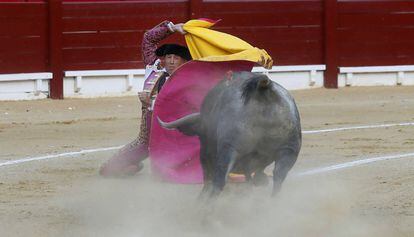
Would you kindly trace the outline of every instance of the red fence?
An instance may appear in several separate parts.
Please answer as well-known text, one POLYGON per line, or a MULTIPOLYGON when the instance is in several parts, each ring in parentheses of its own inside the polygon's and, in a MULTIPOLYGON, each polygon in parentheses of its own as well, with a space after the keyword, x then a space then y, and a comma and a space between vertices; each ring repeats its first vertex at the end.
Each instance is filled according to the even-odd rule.
POLYGON ((134 68, 143 67, 140 47, 143 34, 145 29, 149 29, 161 22, 164 19, 168 19, 174 22, 184 22, 189 19, 188 10, 188 2, 180 1, 171 1, 163 4, 151 2, 143 4, 138 4, 134 2, 127 2, 123 3, 115 2, 103 3, 99 4, 93 3, 64 3, 63 8, 63 58, 65 70, 90 69, 103 69, 134 68))
POLYGON ((236 3, 233 1, 204 1, 202 11, 204 17, 215 19, 224 19, 215 29, 235 35, 260 48, 266 49, 273 58, 277 65, 323 64, 323 6, 322 1, 267 1, 263 2, 241 1, 236 3))
POLYGON ((0 3, 0 73, 16 73, 46 71, 48 70, 48 42, 47 35, 47 7, 45 3, 15 4, 6 4, 0 3))
MULTIPOLYGON (((336 87, 337 66, 361 66, 414 64, 414 1, 380 0, 341 0, 337 1, 305 0, 251 1, 188 0, 157 1, 153 0, 117 1, 98 1, 74 0, 61 1, 21 0, 8 1, 0 0, 0 73, 14 73, 44 71, 51 71, 58 74, 65 70, 142 68, 140 45, 143 32, 165 19, 175 22, 184 22, 192 18, 203 17, 222 20, 215 29, 235 35, 258 47, 266 49, 278 65, 326 64, 326 87, 336 87)), ((53 79, 52 88, 63 87, 61 79, 53 79)), ((183 38, 177 35, 168 40, 183 42, 183 38)), ((57 89, 57 96, 62 92, 57 89)))
POLYGON ((338 53, 339 65, 345 66, 399 65, 414 64, 414 1, 383 0, 381 1, 350 1, 340 0, 338 7, 338 12, 339 16, 338 21, 338 53))

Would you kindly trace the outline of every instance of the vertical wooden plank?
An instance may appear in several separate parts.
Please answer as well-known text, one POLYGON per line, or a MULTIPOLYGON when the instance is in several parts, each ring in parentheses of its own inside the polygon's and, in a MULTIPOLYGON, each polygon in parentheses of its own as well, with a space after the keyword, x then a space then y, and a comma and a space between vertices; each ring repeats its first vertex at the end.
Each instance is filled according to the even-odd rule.
POLYGON ((190 19, 194 19, 201 18, 203 13, 202 10, 203 0, 189 0, 189 8, 190 12, 189 17, 190 19))
POLYGON ((53 77, 50 83, 50 97, 53 99, 63 99, 63 76, 62 41, 62 0, 52 0, 48 2, 48 15, 49 37, 49 70, 53 73, 53 77))
POLYGON ((337 33, 338 11, 338 5, 337 0, 325 0, 324 3, 325 4, 324 9, 324 42, 325 40, 324 54, 326 69, 324 73, 324 86, 327 88, 338 88, 338 41, 337 33))

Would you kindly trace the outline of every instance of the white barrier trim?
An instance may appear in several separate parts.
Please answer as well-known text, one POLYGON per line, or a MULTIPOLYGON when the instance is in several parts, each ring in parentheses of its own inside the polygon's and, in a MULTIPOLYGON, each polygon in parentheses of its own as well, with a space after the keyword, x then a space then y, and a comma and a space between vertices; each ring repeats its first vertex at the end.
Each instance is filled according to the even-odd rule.
MULTIPOLYGON (((78 93, 81 91, 83 82, 82 84, 83 77, 89 77, 96 76, 94 77, 103 76, 126 76, 126 90, 129 91, 132 89, 132 83, 134 75, 138 75, 145 76, 145 69, 121 69, 119 70, 87 70, 69 71, 65 71, 65 77, 75 77, 75 92, 78 93)), ((317 71, 322 71, 326 69, 326 65, 294 65, 290 66, 274 66, 270 69, 266 69, 262 67, 254 67, 251 72, 257 72, 267 74, 274 72, 309 72, 309 85, 313 86, 316 82, 317 71)))
POLYGON ((260 72, 264 73, 275 72, 284 72, 303 71, 322 71, 326 70, 326 65, 293 65, 289 66, 274 66, 270 69, 266 69, 262 67, 254 67, 252 71, 253 72, 260 72))
POLYGON ((40 93, 42 89, 42 81, 45 80, 49 80, 53 78, 53 74, 48 72, 40 72, 38 73, 27 73, 7 74, 0 74, 0 82, 21 81, 25 81, 34 80, 35 82, 34 95, 38 96, 40 93))
POLYGON ((405 77, 405 72, 413 72, 414 70, 414 65, 397 65, 395 66, 377 66, 355 67, 339 67, 339 71, 340 73, 344 73, 346 74, 345 81, 345 85, 348 86, 352 86, 353 82, 353 74, 356 73, 386 73, 388 72, 397 73, 396 78, 396 85, 402 85, 404 81, 405 77))
POLYGON ((134 75, 139 75, 144 76, 145 74, 145 69, 121 69, 119 70, 87 70, 69 71, 65 71, 65 77, 75 77, 75 92, 78 93, 81 91, 82 87, 82 83, 83 77, 100 76, 126 76, 127 81, 126 86, 126 90, 129 91, 132 89, 132 83, 134 75))
POLYGON ((264 73, 265 75, 269 75, 269 73, 276 72, 308 72, 309 74, 309 78, 308 85, 310 86, 314 86, 316 82, 317 71, 322 71, 326 70, 326 65, 294 65, 290 66, 274 66, 270 69, 266 69, 262 67, 253 67, 252 72, 264 73))
POLYGON ((410 71, 414 71, 414 65, 397 65, 393 66, 375 66, 355 67, 339 67, 340 74, 341 73, 364 73, 383 72, 391 72, 410 71))
POLYGON ((113 76, 124 75, 126 76, 131 74, 136 75, 145 75, 145 69, 123 69, 121 70, 89 70, 69 71, 65 71, 65 76, 68 77, 73 77, 82 76, 80 77, 87 76, 113 76))
POLYGON ((0 82, 13 81, 18 81, 33 80, 37 80, 39 79, 44 80, 48 80, 52 79, 53 75, 54 74, 46 72, 43 72, 39 73, 27 73, 7 74, 0 74, 0 82))

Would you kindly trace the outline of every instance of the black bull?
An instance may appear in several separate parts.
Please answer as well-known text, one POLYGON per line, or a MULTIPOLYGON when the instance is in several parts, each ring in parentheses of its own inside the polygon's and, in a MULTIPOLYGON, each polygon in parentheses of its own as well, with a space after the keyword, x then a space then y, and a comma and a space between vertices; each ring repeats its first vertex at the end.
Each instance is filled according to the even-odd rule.
POLYGON ((166 123, 159 120, 162 127, 169 129, 176 129, 185 134, 191 136, 197 135, 200 140, 200 159, 203 171, 204 179, 203 195, 214 196, 218 195, 223 188, 230 172, 244 173, 246 180, 258 184, 267 182, 267 177, 263 170, 274 161, 273 180, 273 194, 278 192, 288 172, 293 166, 297 159, 301 146, 301 130, 299 114, 294 100, 287 90, 271 80, 265 75, 248 72, 238 72, 223 80, 208 93, 202 104, 200 113, 191 114, 172 122, 166 123))

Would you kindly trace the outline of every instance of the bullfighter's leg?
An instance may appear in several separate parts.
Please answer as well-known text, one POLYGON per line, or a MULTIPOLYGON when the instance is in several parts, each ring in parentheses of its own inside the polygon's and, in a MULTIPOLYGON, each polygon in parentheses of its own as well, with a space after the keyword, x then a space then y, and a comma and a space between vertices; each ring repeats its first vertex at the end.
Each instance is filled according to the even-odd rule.
POLYGON ((211 193, 211 197, 217 196, 223 189, 225 185, 227 178, 227 177, 231 170, 235 162, 236 156, 237 158, 237 152, 231 145, 225 144, 218 146, 217 153, 217 157, 215 157, 214 169, 213 180, 213 188, 211 193))
POLYGON ((142 106, 142 114, 139 135, 135 140, 130 143, 126 145, 116 154, 109 160, 101 166, 99 173, 105 177, 120 177, 124 176, 133 175, 143 169, 143 165, 142 161, 148 157, 149 150, 148 149, 149 137, 149 133, 151 125, 151 119, 152 113, 146 107, 142 106))
POLYGON ((282 184, 286 177, 289 171, 293 166, 297 159, 298 153, 290 149, 283 149, 277 153, 277 159, 276 159, 274 168, 273 173, 273 189, 272 196, 273 196, 280 191, 282 184))

